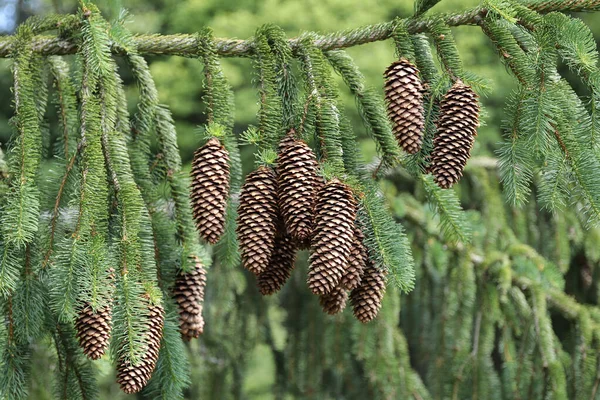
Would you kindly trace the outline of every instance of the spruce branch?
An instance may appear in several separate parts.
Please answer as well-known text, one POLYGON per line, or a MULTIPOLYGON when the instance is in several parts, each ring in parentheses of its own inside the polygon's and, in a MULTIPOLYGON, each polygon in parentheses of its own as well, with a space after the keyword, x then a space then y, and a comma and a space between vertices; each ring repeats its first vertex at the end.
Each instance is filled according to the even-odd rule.
MULTIPOLYGON (((323 51, 338 49, 342 49, 359 45, 389 39, 393 34, 396 23, 392 21, 324 35, 316 35, 314 45, 323 51)), ((198 52, 198 44, 197 35, 175 34, 173 35, 142 35, 134 36, 132 40, 139 54, 170 55, 176 55, 190 57, 196 57, 198 52)), ((547 13, 555 11, 566 12, 592 12, 600 9, 600 0, 539 1, 535 0, 526 0, 525 6, 540 13, 547 13)), ((32 41, 32 50, 46 55, 58 55, 73 54, 77 52, 77 44, 75 40, 44 36, 36 36, 32 41)), ((254 52, 253 40, 217 39, 216 44, 218 55, 226 57, 248 57, 254 52)), ((475 25, 487 16, 489 11, 484 7, 476 7, 461 13, 443 15, 443 20, 447 26, 475 25)), ((424 18, 415 18, 410 20, 407 28, 410 34, 427 32, 438 17, 432 19, 424 18)), ((0 57, 9 58, 16 44, 15 37, 10 36, 0 39, 0 57)), ((290 45, 294 51, 301 45, 302 37, 290 39, 290 45)), ((126 54, 127 50, 115 44, 111 48, 115 54, 126 54)))
POLYGON ((355 64, 351 57, 341 50, 325 52, 325 55, 333 67, 340 75, 356 99, 357 106, 361 115, 368 132, 376 142, 382 163, 387 167, 392 167, 396 165, 401 157, 400 149, 392 131, 389 121, 386 116, 385 107, 381 98, 373 89, 365 86, 364 77, 355 64))

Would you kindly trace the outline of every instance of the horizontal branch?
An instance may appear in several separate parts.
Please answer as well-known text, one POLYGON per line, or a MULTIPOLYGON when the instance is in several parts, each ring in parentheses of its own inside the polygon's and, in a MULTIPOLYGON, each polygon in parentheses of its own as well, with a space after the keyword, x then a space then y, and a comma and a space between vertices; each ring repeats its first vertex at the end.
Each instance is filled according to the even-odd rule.
MULTIPOLYGON (((385 40, 391 37, 396 23, 392 21, 324 35, 315 35, 315 46, 325 51, 329 50, 346 48, 368 43, 385 40)), ((194 34, 184 34, 166 35, 153 34, 135 36, 134 41, 140 54, 149 55, 175 55, 187 57, 197 57, 199 48, 198 36, 194 34)), ((524 4, 533 10, 543 13, 555 11, 569 12, 588 11, 600 11, 600 0, 553 0, 542 2, 538 0, 530 0, 524 4)), ((61 38, 54 36, 36 36, 33 40, 33 51, 46 55, 60 55, 73 54, 77 52, 77 45, 73 40, 61 38)), ((253 42, 249 40, 215 39, 218 54, 223 57, 246 57, 251 55, 253 50, 253 42)), ((474 25, 487 16, 488 11, 484 8, 477 7, 463 13, 457 14, 447 14, 442 17, 448 26, 474 25)), ((410 21, 407 28, 411 34, 426 32, 432 23, 430 19, 417 18, 410 21)), ((0 37, 0 58, 10 57, 12 53, 16 40, 14 36, 0 37)), ((289 40, 292 48, 296 48, 301 38, 294 38, 289 40)), ((114 45, 112 51, 116 54, 124 54, 125 50, 114 45)))

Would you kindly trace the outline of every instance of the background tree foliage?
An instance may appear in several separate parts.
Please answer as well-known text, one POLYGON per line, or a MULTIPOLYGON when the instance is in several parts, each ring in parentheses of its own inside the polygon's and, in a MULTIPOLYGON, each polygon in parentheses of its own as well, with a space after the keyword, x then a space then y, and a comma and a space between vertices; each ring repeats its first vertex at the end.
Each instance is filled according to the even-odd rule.
MULTIPOLYGON (((459 27, 452 30, 465 68, 486 79, 489 90, 482 100, 486 113, 473 153, 475 157, 458 192, 473 232, 473 245, 453 245, 440 229, 425 194, 436 189, 430 181, 416 182, 398 172, 386 177, 381 186, 396 218, 407 224, 418 268, 416 290, 403 298, 392 290, 377 322, 359 327, 346 316, 335 318, 321 316, 317 301, 304 289, 304 275, 296 274, 281 297, 261 299, 250 277, 240 271, 215 266, 209 277, 206 314, 207 333, 191 346, 191 385, 185 396, 192 398, 344 398, 369 394, 374 398, 427 397, 425 385, 433 398, 488 398, 498 388, 497 398, 544 398, 545 388, 524 385, 532 375, 557 374, 557 366, 567 352, 579 354, 569 363, 567 393, 554 393, 552 398, 588 398, 590 392, 598 398, 598 375, 588 375, 599 361, 595 351, 583 352, 599 323, 594 316, 592 323, 580 315, 594 312, 584 304, 598 304, 600 230, 585 230, 572 212, 555 215, 543 211, 533 197, 522 209, 509 207, 500 193, 498 175, 491 160, 497 156, 507 101, 517 84, 496 55, 497 51, 479 27, 459 27), (538 352, 543 343, 554 343, 555 334, 564 348, 541 349, 540 358, 518 356, 538 352), (563 312, 542 314, 548 300, 563 312), (368 380, 367 388, 352 378, 358 376, 368 380), (501 364, 504 374, 492 372, 501 364), (534 287, 529 295, 520 287, 534 287), (540 344, 532 338, 549 337, 540 344), (581 305, 573 302, 565 293, 575 297, 581 305), (521 323, 531 316, 532 325, 521 323)), ((296 0, 150 0, 101 0, 96 3, 111 18, 117 18, 124 6, 133 14, 127 27, 137 33, 193 33, 209 25, 217 37, 249 38, 262 23, 277 23, 290 37, 307 30, 328 32, 413 15, 413 1, 296 0)), ((204 124, 202 96, 203 64, 186 58, 156 56, 148 59, 162 101, 172 109, 185 169, 199 141, 197 127, 204 124)), ((239 133, 255 122, 258 109, 250 58, 222 59, 223 69, 235 93, 235 131, 239 133)), ((383 70, 394 58, 393 42, 387 41, 347 49, 370 85, 380 92, 383 70)), ((37 2, 15 1, 17 23, 34 14, 74 12, 76 5, 73 0, 45 0, 37 2)), ((361 138, 360 149, 369 161, 376 153, 351 94, 336 75, 352 125, 361 138)), ((110 363, 99 361, 101 398, 126 398, 114 384, 110 363)), ((6 145, 11 131, 8 121, 13 112, 10 101, 0 103, 0 143, 6 145)), ((0 98, 9 99, 12 80, 8 59, 0 59, 0 98)), ((476 0, 443 0, 433 8, 432 12, 458 11, 478 5, 476 0)), ((35 376, 30 398, 50 398, 51 376, 35 376)), ((135 111, 137 93, 132 76, 124 76, 131 114, 135 111)), ((563 63, 559 71, 570 80, 576 92, 585 95, 588 90, 563 63)), ((600 37, 600 14, 581 15, 596 37, 600 37)), ((51 365, 53 356, 41 349, 33 354, 36 362, 51 365)), ((245 145, 241 153, 248 167, 255 148, 245 145)))

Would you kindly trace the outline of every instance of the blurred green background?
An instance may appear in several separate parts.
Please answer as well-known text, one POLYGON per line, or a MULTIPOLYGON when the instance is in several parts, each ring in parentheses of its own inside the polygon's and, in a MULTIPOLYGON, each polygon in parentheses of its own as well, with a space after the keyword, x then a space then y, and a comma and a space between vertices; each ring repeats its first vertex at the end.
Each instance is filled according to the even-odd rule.
MULTIPOLYGON (((212 27, 217 37, 250 38, 259 25, 267 22, 279 25, 292 37, 304 31, 328 32, 410 16, 413 9, 413 0, 164 0, 98 0, 97 4, 109 19, 117 17, 123 8, 129 11, 127 27, 135 33, 193 33, 205 26, 212 27)), ((202 64, 197 60, 174 57, 148 57, 151 71, 156 81, 162 102, 170 106, 177 125, 179 143, 184 162, 188 165, 199 140, 194 131, 205 122, 200 101, 202 94, 202 64)), ((502 121, 504 100, 515 85, 514 79, 507 73, 488 40, 477 27, 460 27, 453 30, 465 68, 488 80, 492 90, 483 100, 485 108, 485 125, 480 130, 474 151, 475 155, 493 155, 501 136, 500 126, 502 121)), ((236 131, 241 132, 256 122, 257 94, 253 86, 253 73, 250 59, 236 59, 223 60, 225 73, 235 92, 236 118, 236 131)), ((66 13, 76 11, 76 0, 0 0, 0 33, 9 35, 17 24, 33 14, 66 13)), ((382 72, 394 58, 393 42, 387 41, 356 47, 348 50, 366 77, 369 85, 381 89, 383 83, 382 72)), ((248 397, 258 399, 270 398, 269 391, 274 379, 272 359, 266 344, 255 347, 249 363, 244 390, 248 397)), ((0 141, 4 149, 12 132, 8 122, 12 113, 10 88, 12 84, 9 60, 1 59, 0 65, 0 141)), ((342 81, 338 79, 345 104, 356 131, 362 139, 362 149, 367 159, 375 155, 374 144, 368 139, 353 99, 342 81)), ((442 0, 431 12, 457 12, 478 5, 478 0, 442 0)), ((104 373, 103 398, 119 398, 124 397, 112 383, 113 377, 107 360, 98 364, 104 373)), ((596 37, 600 39, 600 14, 581 16, 593 30, 596 37)), ((125 69, 123 73, 130 97, 130 109, 134 112, 137 91, 125 69)), ((36 385, 49 384, 49 377, 36 379, 36 385)), ((283 341, 283 332, 275 331, 275 341, 283 341)), ((252 149, 244 149, 245 160, 250 161, 252 149)), ((276 312, 271 318, 279 318, 276 312)), ((575 84, 578 91, 583 89, 575 84)), ((192 360, 192 365, 200 366, 192 360)))

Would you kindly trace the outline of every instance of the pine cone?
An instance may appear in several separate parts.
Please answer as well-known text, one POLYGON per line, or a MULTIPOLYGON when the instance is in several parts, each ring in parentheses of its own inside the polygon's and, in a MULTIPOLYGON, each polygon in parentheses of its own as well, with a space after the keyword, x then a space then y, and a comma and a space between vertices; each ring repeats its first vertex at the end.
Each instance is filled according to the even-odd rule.
POLYGON ((267 269, 259 274, 257 282, 262 295, 271 295, 279 291, 289 278, 295 265, 297 246, 296 242, 288 235, 279 235, 276 239, 273 253, 267 269))
POLYGON ((285 138, 280 143, 277 168, 278 178, 278 190, 280 211, 285 223, 286 230, 291 237, 301 242, 309 239, 312 233, 314 216, 314 206, 316 194, 315 189, 318 165, 312 149, 303 141, 296 139, 294 130, 291 130, 285 138))
POLYGON ((382 300, 385 293, 386 285, 385 272, 377 269, 372 261, 368 260, 364 275, 360 286, 352 291, 350 295, 350 300, 353 307, 353 312, 356 318, 363 323, 369 322, 376 317, 382 305, 382 300))
POLYGON ((308 274, 308 285, 312 292, 319 295, 327 294, 337 286, 345 272, 353 240, 353 225, 356 215, 356 202, 350 188, 335 178, 324 186, 319 192, 317 198, 314 235, 312 241, 313 251, 309 258, 310 268, 308 274))
POLYGON ((364 235, 360 229, 355 224, 354 229, 354 233, 353 242, 348 261, 348 265, 346 271, 341 280, 341 286, 348 290, 352 290, 356 288, 360 285, 363 276, 367 258, 367 250, 363 243, 364 235))
POLYGON ((204 292, 206 284, 206 272, 199 258, 194 256, 193 260, 194 266, 194 270, 188 273, 179 272, 173 291, 173 296, 178 306, 180 326, 180 332, 185 340, 190 340, 198 337, 203 332, 204 322, 202 314, 204 297, 204 292))
POLYGON ((229 161, 229 155, 227 151, 217 138, 211 138, 205 145, 196 150, 193 160, 191 174, 192 179, 190 197, 197 229, 201 237, 211 244, 216 244, 224 231, 225 223, 225 212, 229 191, 230 170, 229 161))
POLYGON ((418 69, 406 59, 401 59, 392 63, 384 73, 386 80, 384 89, 387 106, 388 117, 393 124, 393 131, 401 147, 409 154, 416 154, 420 149, 423 141, 424 125, 423 92, 423 86, 418 76, 418 69))
POLYGON ((278 218, 277 195, 277 179, 275 173, 272 169, 262 166, 248 175, 241 191, 239 206, 238 210, 237 229, 238 238, 243 266, 257 275, 263 272, 267 267, 273 251, 278 218))
POLYGON ((334 315, 342 311, 346 306, 348 295, 345 289, 337 285, 332 291, 327 294, 320 296, 319 300, 322 308, 325 313, 332 315, 334 315))
POLYGON ((75 322, 76 334, 80 346, 87 357, 93 360, 96 360, 102 357, 108 346, 111 333, 112 315, 111 308, 107 306, 98 310, 93 312, 92 307, 88 304, 81 309, 75 322))
POLYGON ((128 361, 120 360, 117 369, 117 383, 119 383, 121 390, 127 394, 137 393, 145 387, 155 368, 158 359, 164 321, 164 311, 162 306, 149 306, 149 314, 148 329, 146 333, 147 346, 147 350, 140 363, 134 366, 128 361))
POLYGON ((437 134, 434 140, 434 147, 431 157, 431 170, 438 185, 442 188, 449 188, 454 184, 459 181, 462 176, 463 170, 470 156, 470 152, 474 143, 479 123, 479 107, 477 94, 468 86, 458 80, 447 93, 440 103, 440 114, 437 123, 437 134))

